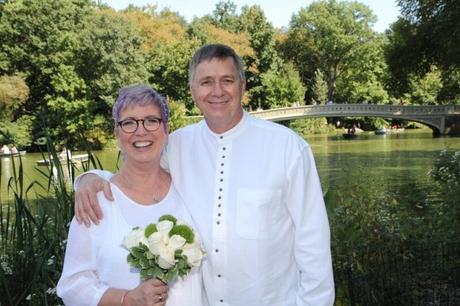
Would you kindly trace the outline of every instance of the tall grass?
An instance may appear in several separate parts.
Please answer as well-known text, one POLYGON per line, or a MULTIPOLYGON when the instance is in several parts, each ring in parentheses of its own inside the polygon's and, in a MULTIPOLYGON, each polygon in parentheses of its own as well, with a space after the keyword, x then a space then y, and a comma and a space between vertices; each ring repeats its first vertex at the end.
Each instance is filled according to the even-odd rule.
MULTIPOLYGON (((55 291, 56 283, 59 278, 63 263, 68 226, 73 216, 73 200, 74 196, 72 188, 77 165, 69 160, 61 161, 52 143, 49 138, 42 156, 51 161, 45 169, 36 168, 45 179, 46 184, 41 184, 35 181, 26 186, 21 157, 11 157, 12 175, 7 181, 8 198, 4 199, 0 198, 0 261, 1 265, 0 274, 0 305, 58 305, 62 304, 55 291)), ((89 157, 89 163, 83 166, 85 171, 89 166, 103 168, 99 160, 88 151, 89 157)))

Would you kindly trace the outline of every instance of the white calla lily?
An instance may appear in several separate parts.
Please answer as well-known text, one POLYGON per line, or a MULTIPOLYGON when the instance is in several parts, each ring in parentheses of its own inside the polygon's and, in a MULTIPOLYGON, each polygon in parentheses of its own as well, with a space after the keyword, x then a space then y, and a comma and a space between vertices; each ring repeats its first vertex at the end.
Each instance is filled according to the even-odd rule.
POLYGON ((163 237, 161 233, 160 232, 156 232, 152 234, 147 238, 147 245, 150 252, 154 255, 160 255, 160 251, 161 247, 164 247, 165 245, 163 242, 163 237))
POLYGON ((158 264, 161 268, 165 269, 169 269, 173 267, 176 262, 173 250, 163 245, 160 248, 160 252, 158 260, 158 264))
POLYGON ((177 250, 181 248, 185 245, 186 241, 182 236, 177 235, 173 235, 169 240, 168 247, 175 252, 177 250))
POLYGON ((186 256, 187 257, 187 261, 190 265, 195 267, 199 266, 204 255, 204 253, 201 248, 201 247, 198 243, 194 243, 192 244, 186 244, 183 249, 182 254, 186 256))
POLYGON ((125 248, 129 250, 133 247, 135 247, 139 246, 139 243, 143 243, 143 244, 147 245, 147 240, 144 234, 144 229, 140 228, 135 228, 123 239, 122 244, 125 248))

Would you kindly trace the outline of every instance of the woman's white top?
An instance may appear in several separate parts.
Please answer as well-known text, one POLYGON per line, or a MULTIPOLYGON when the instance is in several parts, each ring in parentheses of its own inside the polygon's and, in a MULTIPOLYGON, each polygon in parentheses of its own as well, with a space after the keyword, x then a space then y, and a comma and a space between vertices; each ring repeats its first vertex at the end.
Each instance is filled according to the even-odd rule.
MULTIPOLYGON (((166 197, 160 202, 154 205, 141 205, 128 198, 116 185, 111 184, 112 191, 115 201, 111 202, 104 197, 102 191, 97 195, 104 216, 99 225, 88 228, 73 219, 70 226, 63 270, 62 274, 57 286, 57 292, 66 305, 97 305, 105 292, 109 288, 133 289, 140 284, 140 275, 138 271, 130 266, 127 262, 128 251, 122 245, 122 241, 129 231, 136 226, 145 227, 151 223, 156 223, 159 217, 165 214, 170 214, 193 226, 192 220, 180 196, 172 184, 166 197)), ((169 286, 167 306, 202 306, 207 304, 203 288, 201 269, 194 268, 184 279, 180 278, 169 286)))

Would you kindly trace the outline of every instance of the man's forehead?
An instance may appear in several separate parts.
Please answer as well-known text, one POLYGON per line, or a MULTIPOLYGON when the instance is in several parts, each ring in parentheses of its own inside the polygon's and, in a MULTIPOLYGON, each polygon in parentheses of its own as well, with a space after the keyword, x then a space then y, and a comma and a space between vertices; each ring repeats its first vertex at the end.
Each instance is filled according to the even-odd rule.
POLYGON ((215 74, 233 76, 233 77, 238 76, 238 72, 234 62, 231 58, 226 58, 222 59, 218 58, 214 58, 209 60, 205 60, 199 63, 196 68, 195 75, 198 74, 202 77, 210 76, 215 74))

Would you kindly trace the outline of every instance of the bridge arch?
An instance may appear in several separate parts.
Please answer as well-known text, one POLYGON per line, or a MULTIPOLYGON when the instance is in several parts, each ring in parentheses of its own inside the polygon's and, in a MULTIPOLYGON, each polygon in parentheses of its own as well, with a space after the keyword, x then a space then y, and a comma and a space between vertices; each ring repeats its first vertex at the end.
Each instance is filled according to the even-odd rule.
POLYGON ((456 122, 460 121, 460 105, 429 105, 425 106, 407 105, 386 105, 364 104, 329 104, 325 105, 312 105, 289 107, 250 112, 253 116, 272 121, 280 121, 304 118, 321 117, 330 117, 361 116, 372 117, 395 118, 418 122, 426 125, 432 128, 435 134, 445 134, 447 127, 446 123, 456 122))

